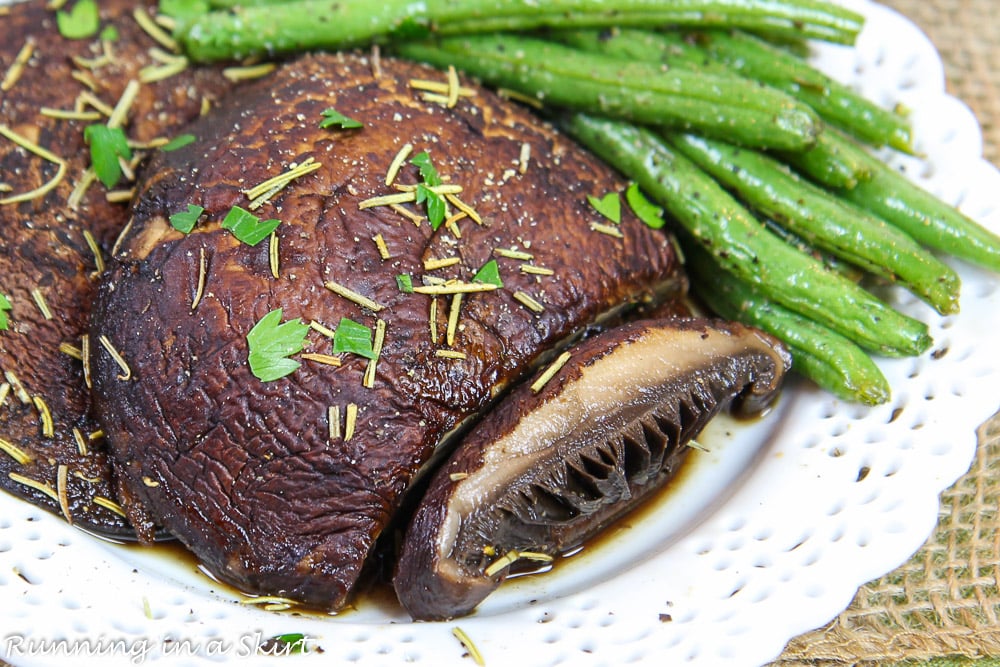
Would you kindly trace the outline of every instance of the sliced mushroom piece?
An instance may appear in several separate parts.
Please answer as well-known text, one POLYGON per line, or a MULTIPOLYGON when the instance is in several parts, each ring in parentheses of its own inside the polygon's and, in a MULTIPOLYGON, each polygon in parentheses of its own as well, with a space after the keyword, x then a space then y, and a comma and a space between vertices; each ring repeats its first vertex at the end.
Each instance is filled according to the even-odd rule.
POLYGON ((743 417, 764 411, 774 400, 792 360, 777 340, 744 325, 700 319, 638 321, 588 339, 571 351, 569 359, 547 383, 519 386, 476 426, 434 476, 411 521, 397 565, 394 586, 401 603, 416 620, 440 620, 467 614, 500 585, 517 559, 552 557, 580 544, 671 479, 693 440, 716 414, 727 409, 743 417))

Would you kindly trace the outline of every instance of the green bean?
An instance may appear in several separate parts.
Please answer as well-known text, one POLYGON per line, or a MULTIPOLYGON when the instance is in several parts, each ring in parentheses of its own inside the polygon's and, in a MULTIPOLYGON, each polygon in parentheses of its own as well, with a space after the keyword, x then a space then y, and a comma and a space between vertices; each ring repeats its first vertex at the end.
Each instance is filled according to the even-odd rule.
POLYGON ((396 45, 396 51, 406 57, 444 67, 452 65, 495 86, 512 89, 553 106, 569 106, 575 109, 639 122, 697 131, 714 136, 725 136, 742 145, 800 150, 812 144, 821 124, 811 109, 785 94, 736 76, 714 76, 681 69, 665 70, 657 64, 641 62, 635 63, 591 53, 543 40, 514 35, 487 35, 450 38, 434 43, 408 43, 396 45))
POLYGON ((709 54, 749 78, 758 80, 790 94, 810 106, 825 120, 864 142, 878 147, 887 146, 908 153, 913 154, 912 127, 901 114, 883 108, 848 87, 824 74, 807 62, 754 36, 738 32, 706 31, 697 34, 697 44, 709 54))
POLYGON ((760 153, 688 134, 670 134, 665 138, 676 148, 738 197, 752 209, 775 220, 812 244, 887 280, 899 283, 943 314, 953 314, 959 310, 960 278, 956 272, 899 229, 799 178, 773 159, 760 153))
MULTIPOLYGON (((547 34, 549 38, 572 47, 621 59, 662 63, 674 68, 691 69, 709 74, 733 76, 735 69, 713 58, 703 49, 695 47, 675 34, 642 30, 616 30, 608 32, 593 30, 558 30, 547 34)), ((814 144, 806 149, 781 152, 782 160, 792 165, 818 183, 834 188, 852 188, 861 180, 869 178, 871 174, 868 157, 860 147, 831 140, 825 132, 819 132, 814 144)))
MULTIPOLYGON (((707 52, 665 33, 637 30, 616 30, 609 32, 593 30, 558 30, 548 34, 548 38, 579 49, 628 60, 663 63, 673 68, 691 69, 714 75, 733 75, 733 68, 711 58, 707 52)), ((871 176, 870 158, 859 146, 830 138, 827 132, 820 131, 813 145, 801 150, 780 152, 781 158, 818 183, 834 188, 852 188, 861 180, 865 180, 871 176)))
POLYGON ((734 69, 711 57, 705 51, 690 44, 671 33, 637 29, 617 28, 612 30, 558 30, 547 32, 546 37, 555 41, 583 50, 620 58, 628 60, 661 63, 673 67, 689 68, 708 73, 733 75, 734 69))
POLYGON ((883 404, 890 398, 890 387, 884 375, 872 359, 852 341, 822 325, 763 297, 757 289, 725 272, 695 243, 685 248, 686 264, 691 276, 696 296, 719 316, 753 325, 781 340, 792 353, 794 370, 840 398, 868 405, 883 404))
POLYGON ((411 0, 337 0, 292 0, 284 2, 239 1, 233 11, 210 11, 192 19, 179 21, 175 34, 189 58, 198 61, 216 61, 313 49, 330 49, 360 46, 376 41, 406 39, 418 34, 455 35, 475 32, 518 31, 547 27, 608 27, 614 25, 649 26, 668 25, 734 27, 766 31, 792 37, 821 39, 844 44, 853 43, 864 21, 859 14, 822 0, 618 0, 612 8, 606 0, 430 0, 419 2, 411 0))
POLYGON ((900 115, 882 108, 846 86, 828 77, 806 61, 759 38, 741 32, 701 31, 695 33, 671 31, 654 32, 646 30, 622 29, 609 32, 590 30, 556 31, 551 36, 558 41, 587 51, 625 59, 662 63, 719 75, 736 73, 787 93, 811 107, 822 119, 875 146, 887 145, 912 154, 912 135, 909 123, 900 115))
POLYGON ((850 338, 868 350, 889 356, 906 356, 922 354, 932 342, 926 325, 895 310, 857 285, 826 269, 815 259, 794 249, 772 234, 710 177, 673 150, 650 130, 615 121, 596 118, 577 113, 562 119, 561 126, 581 143, 638 184, 647 194, 668 210, 693 239, 709 250, 724 268, 744 280, 759 286, 765 296, 850 338))
POLYGON ((835 272, 854 283, 858 283, 865 278, 865 273, 859 268, 826 251, 821 250, 811 245, 801 237, 791 232, 768 218, 764 218, 762 221, 766 228, 786 243, 806 254, 810 255, 822 263, 826 269, 835 272))
POLYGON ((780 159, 793 167, 800 173, 808 177, 817 183, 834 189, 852 189, 860 182, 871 179, 872 171, 870 157, 859 145, 837 140, 829 127, 819 133, 813 146, 803 151, 787 151, 780 153, 780 159))
MULTIPOLYGON (((996 272, 1000 271, 1000 236, 985 228, 952 206, 942 201, 878 159, 861 151, 872 174, 869 179, 859 182, 854 188, 837 191, 841 196, 902 230, 924 245, 996 272)), ((833 132, 829 132, 832 141, 852 146, 850 139, 833 132)))

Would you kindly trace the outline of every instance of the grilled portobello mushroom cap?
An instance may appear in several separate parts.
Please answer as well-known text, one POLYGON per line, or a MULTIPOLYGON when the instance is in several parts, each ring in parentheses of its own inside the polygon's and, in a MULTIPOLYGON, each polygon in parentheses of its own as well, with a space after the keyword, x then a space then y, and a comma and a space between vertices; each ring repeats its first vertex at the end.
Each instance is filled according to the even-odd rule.
POLYGON ((217 67, 185 70, 165 80, 140 83, 142 68, 158 64, 148 52, 158 44, 137 24, 131 13, 144 5, 130 0, 103 0, 99 3, 101 28, 114 26, 119 38, 104 45, 98 35, 82 39, 65 39, 58 30, 55 11, 41 0, 11 4, 0 18, 0 72, 4 78, 0 99, 0 180, 4 184, 0 199, 0 293, 10 302, 7 330, 0 330, 0 471, 2 489, 59 515, 86 530, 121 538, 133 536, 133 528, 116 510, 121 501, 98 425, 89 414, 90 399, 80 355, 98 270, 128 217, 126 204, 108 202, 106 187, 93 182, 76 204, 71 202, 92 161, 83 132, 88 125, 108 123, 105 112, 119 104, 130 81, 137 87, 131 104, 122 104, 121 126, 129 138, 141 143, 169 136, 232 86, 217 67), (60 118, 57 111, 74 111, 78 107, 91 116, 60 118))
POLYGON ((350 54, 306 56, 236 94, 187 129, 200 140, 175 152, 157 155, 139 186, 131 220, 96 298, 91 338, 106 337, 119 360, 102 348, 91 355, 97 410, 121 475, 135 499, 194 552, 213 575, 246 591, 280 595, 331 610, 346 605, 380 533, 399 508, 404 493, 438 447, 504 390, 592 325, 628 308, 681 295, 687 287, 670 239, 624 210, 620 226, 602 219, 585 197, 623 191, 626 184, 607 167, 524 110, 479 87, 465 86, 430 102, 410 84, 416 80, 446 80, 443 74, 415 63, 350 54), (248 339, 257 324, 280 308, 280 322, 310 325, 301 355, 294 341, 284 348, 300 366, 287 376, 264 382, 251 370, 248 339), (223 225, 235 206, 250 212, 256 186, 295 166, 307 167, 251 212, 260 220, 280 220, 273 237, 249 246, 223 225), (360 337, 370 340, 385 326, 377 364, 354 352, 336 352, 328 334, 351 330, 347 319, 367 328, 360 337), (430 225, 427 202, 404 201, 436 182, 461 188, 456 200, 445 198, 449 223, 430 225), (191 205, 205 209, 193 231, 185 235, 168 220, 191 205), (386 176, 407 143, 413 148, 391 180, 386 176), (410 162, 426 151, 438 177, 410 162), (360 122, 362 127, 329 126, 338 113, 360 122), (447 293, 457 285, 477 290, 457 296, 447 293), (503 287, 494 284, 493 260, 503 287))
POLYGON ((434 476, 411 521, 398 560, 394 586, 401 602, 414 619, 441 620, 471 613, 524 559, 553 558, 576 548, 671 481, 689 451, 689 444, 716 415, 725 410, 743 417, 757 416, 775 401, 792 358, 775 338, 739 323, 676 317, 664 320, 636 321, 611 329, 578 344, 532 382, 520 385, 478 423, 434 476))

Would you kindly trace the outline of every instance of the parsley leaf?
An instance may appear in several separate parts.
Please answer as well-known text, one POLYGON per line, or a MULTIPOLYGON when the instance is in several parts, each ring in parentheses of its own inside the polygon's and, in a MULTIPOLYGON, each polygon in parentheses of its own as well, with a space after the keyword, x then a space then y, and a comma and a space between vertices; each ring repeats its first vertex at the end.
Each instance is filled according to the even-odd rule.
POLYGON ((413 283, 412 276, 408 274, 400 274, 396 276, 397 286, 401 292, 408 293, 413 293, 413 283))
POLYGON ((98 7, 95 0, 78 0, 72 8, 68 11, 59 10, 56 15, 57 25, 60 34, 67 39, 85 39, 98 33, 100 21, 98 7))
POLYGON ((334 353, 350 352, 369 359, 374 359, 376 356, 373 349, 372 340, 372 332, 370 328, 347 318, 342 318, 334 333, 333 348, 334 353))
POLYGON ((637 217, 651 228, 656 229, 662 228, 666 222, 663 216, 663 209, 650 202, 640 190, 636 183, 632 183, 628 187, 625 193, 625 197, 628 204, 637 217))
POLYGON ((270 235, 280 224, 280 220, 272 219, 263 221, 248 211, 235 205, 222 221, 222 227, 228 230, 242 242, 251 246, 255 246, 270 235))
POLYGON ((309 653, 309 645, 310 639, 301 633, 288 633, 272 637, 260 645, 260 649, 265 655, 276 656, 284 656, 305 653, 309 653))
POLYGON ((108 189, 113 188, 121 178, 122 172, 118 158, 131 159, 132 155, 124 131, 120 128, 113 128, 100 124, 96 124, 85 127, 84 138, 90 147, 91 161, 92 168, 99 179, 108 189))
POLYGON ((342 129, 351 129, 364 127, 362 122, 344 116, 333 108, 327 108, 321 114, 323 118, 319 125, 320 128, 325 129, 338 125, 342 129))
POLYGON ((499 288, 503 288, 503 283, 500 277, 499 272, 498 264, 496 260, 490 260, 480 268, 473 278, 473 282, 477 282, 494 285, 499 288))
POLYGON ((431 188, 441 185, 442 180, 432 163, 428 151, 423 151, 411 158, 410 163, 418 167, 423 183, 417 185, 416 194, 416 204, 426 203, 428 219, 431 223, 432 229, 437 230, 444 221, 447 213, 447 206, 443 196, 435 192, 431 188))
POLYGON ((169 152, 177 150, 194 142, 196 139, 195 135, 191 134, 180 134, 175 137, 166 144, 160 147, 160 150, 164 152, 169 152))
POLYGON ((185 234, 189 234, 193 229, 201 215, 203 214, 204 208, 199 206, 188 204, 187 211, 176 213, 168 217, 172 226, 179 231, 185 234))
POLYGON ((282 378, 295 371, 301 363, 288 357, 299 352, 303 349, 309 327, 298 318, 281 324, 282 309, 278 308, 270 312, 258 321, 247 335, 249 349, 248 360, 252 372, 260 381, 269 382, 282 378))
POLYGON ((112 25, 108 25, 100 31, 99 40, 104 41, 115 42, 119 40, 120 34, 116 26, 112 25))
POLYGON ((432 229, 437 230, 443 222, 445 218, 447 208, 443 196, 431 190, 428 185, 422 183, 417 185, 416 194, 416 204, 426 203, 428 219, 431 223, 432 229))
POLYGON ((12 305, 8 299, 4 294, 0 294, 0 330, 8 330, 9 324, 8 312, 12 310, 12 305))
POLYGON ((418 167, 420 175, 424 182, 431 187, 441 185, 442 181, 431 161, 430 155, 427 151, 423 151, 411 158, 410 163, 418 167))
POLYGON ((621 203, 618 193, 613 192, 606 194, 602 199, 592 195, 587 195, 588 202, 601 214, 616 224, 620 224, 621 218, 621 203))
POLYGON ((432 30, 428 19, 411 16, 408 16, 393 29, 390 34, 393 38, 404 42, 413 41, 424 41, 432 36, 432 30))

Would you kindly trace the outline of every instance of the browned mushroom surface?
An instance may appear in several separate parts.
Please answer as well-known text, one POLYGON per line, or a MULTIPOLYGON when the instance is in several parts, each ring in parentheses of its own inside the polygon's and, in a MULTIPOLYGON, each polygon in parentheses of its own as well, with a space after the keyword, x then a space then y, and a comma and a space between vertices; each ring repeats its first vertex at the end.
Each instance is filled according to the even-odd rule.
POLYGON ((609 169, 514 105, 476 87, 448 87, 444 74, 410 63, 344 54, 306 57, 236 95, 190 128, 200 141, 156 158, 140 186, 131 224, 96 302, 92 338, 106 337, 110 346, 91 355, 101 419, 123 476, 137 499, 197 554, 212 574, 245 590, 281 595, 330 609, 344 606, 379 533, 396 510, 404 491, 441 439, 587 325, 623 307, 681 294, 686 286, 669 239, 624 211, 620 226, 602 219, 585 197, 623 191, 625 186, 609 169), (285 348, 301 366, 285 377, 265 382, 250 368, 248 335, 277 308, 282 322, 308 325, 304 354, 285 348), (256 219, 280 221, 272 236, 251 247, 222 225, 235 206, 250 212, 261 183, 300 168, 252 211, 256 219), (415 186, 437 187, 449 218, 434 230, 427 203, 416 201, 415 186), (328 335, 353 331, 364 344, 374 341, 371 360, 355 352, 336 352, 328 335), (194 230, 185 236, 167 220, 191 205, 205 208, 194 230), (429 101, 411 84, 431 78, 444 85, 445 94, 429 101), (341 115, 362 124, 354 128, 323 122, 341 115), (433 171, 411 163, 426 151, 433 171))
MULTIPOLYGON (((11 4, 0 18, 0 131, 0 292, 12 307, 3 313, 9 324, 0 334, 0 488, 65 517, 81 528, 124 537, 133 531, 118 510, 118 495, 98 425, 88 414, 90 402, 80 358, 88 347, 83 341, 95 280, 112 241, 127 220, 126 204, 108 201, 108 189, 98 181, 83 189, 91 159, 83 134, 88 125, 120 125, 126 136, 137 143, 135 156, 143 155, 146 142, 167 137, 231 86, 217 68, 177 71, 163 81, 146 80, 164 65, 149 53, 154 49, 165 50, 137 24, 132 12, 144 6, 132 0, 100 1, 100 33, 81 39, 67 39, 60 34, 53 5, 42 0, 11 4)), ((126 192, 131 184, 124 178, 119 187, 126 192)))
POLYGON ((791 360, 784 348, 771 337, 738 324, 674 319, 638 322, 616 328, 588 340, 566 354, 550 374, 517 388, 479 423, 435 475, 410 524, 399 560, 394 585, 403 607, 417 620, 440 620, 468 614, 501 583, 518 560, 551 558, 578 546, 672 478, 692 441, 715 415, 726 409, 742 415, 762 411, 775 399, 791 360))

